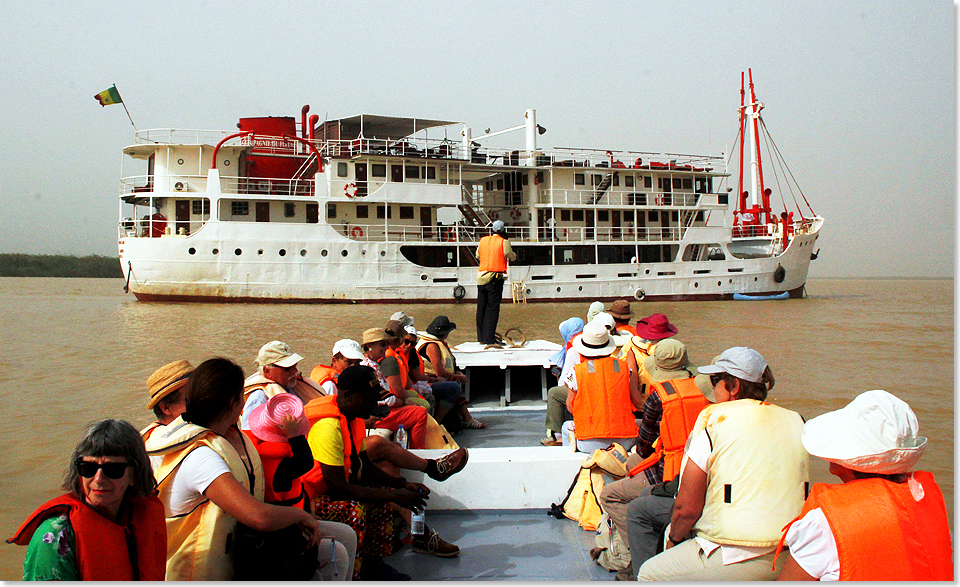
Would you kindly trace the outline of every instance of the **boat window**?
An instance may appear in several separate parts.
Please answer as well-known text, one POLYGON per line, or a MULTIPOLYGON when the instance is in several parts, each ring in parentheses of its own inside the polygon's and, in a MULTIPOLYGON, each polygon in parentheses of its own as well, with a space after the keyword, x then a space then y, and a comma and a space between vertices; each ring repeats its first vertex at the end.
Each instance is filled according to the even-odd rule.
POLYGON ((347 177, 348 173, 348 166, 346 162, 339 162, 337 166, 337 173, 338 177, 347 177))
POLYGON ((575 185, 585 185, 585 178, 584 174, 580 173, 578 173, 574 175, 575 185))
POLYGON ((386 177, 386 164, 379 164, 375 163, 371 165, 371 175, 374 177, 386 177))
POLYGON ((316 203, 307 203, 305 208, 306 218, 307 223, 319 223, 319 205, 316 203))
POLYGON ((290 218, 295 216, 295 204, 290 202, 284 202, 284 217, 290 218))
POLYGON ((392 218, 392 207, 382 205, 378 205, 376 209, 376 214, 377 219, 392 218))
POLYGON ((414 206, 399 206, 399 219, 403 220, 408 219, 414 219, 414 206))
POLYGON ((536 174, 536 183, 541 185, 544 181, 544 172, 539 170, 536 174))
POLYGON ((717 243, 702 243, 698 244, 690 244, 685 247, 682 257, 682 261, 714 261, 725 260, 725 256, 722 247, 717 243))
POLYGON ((592 174, 592 186, 596 186, 600 184, 602 180, 602 175, 600 174, 592 174))
POLYGON ((647 204, 647 195, 644 193, 632 193, 628 195, 627 200, 628 205, 633 205, 642 206, 647 204))
POLYGON ((609 220, 609 211, 607 210, 598 210, 597 213, 597 221, 600 222, 608 222, 609 220))
POLYGON ((427 167, 426 168, 426 178, 429 179, 436 179, 436 168, 434 167, 429 166, 427 167))
POLYGON ((529 178, 527 174, 523 174, 522 177, 522 184, 523 186, 527 186, 529 182, 529 178))
POLYGON ((555 264, 593 264, 595 261, 595 247, 588 245, 576 246, 556 247, 555 252, 555 264))
POLYGON ((485 182, 485 187, 486 191, 493 191, 493 184, 492 180, 490 181, 485 182))
POLYGON ((679 212, 677 211, 672 211, 671 214, 671 218, 673 222, 679 222, 679 212))
POLYGON ((417 166, 405 166, 405 177, 408 179, 416 179, 420 178, 420 168, 417 166))
POLYGON ((634 187, 634 177, 631 173, 630 175, 625 175, 624 178, 624 186, 627 187, 634 187))
POLYGON ((367 205, 356 205, 356 216, 358 219, 363 218, 369 218, 369 213, 367 205))
POLYGON ((207 198, 202 200, 192 200, 191 204, 192 208, 192 215, 210 215, 210 202, 207 198))
POLYGON ((634 212, 632 211, 623 211, 623 220, 626 222, 632 222, 634 219, 634 212))
POLYGON ((231 201, 231 216, 245 216, 249 215, 249 201, 231 201))
POLYGON ((496 181, 496 188, 499 192, 500 191, 504 189, 504 182, 503 178, 498 178, 496 181))
POLYGON ((619 176, 619 172, 614 172, 613 175, 613 180, 612 185, 616 187, 620 185, 619 176))
POLYGON ((644 183, 644 187, 648 188, 652 188, 652 176, 647 175, 649 176, 643 176, 644 183))
POLYGON ((659 219, 659 215, 658 211, 649 211, 648 214, 648 221, 653 222, 657 222, 659 219))
POLYGON ((672 185, 673 189, 681 189, 682 181, 681 183, 681 178, 673 178, 672 181, 672 185))
POLYGON ((333 219, 337 218, 337 208, 335 203, 327 203, 327 219, 333 219))
POLYGON ((567 209, 561 209, 560 212, 560 220, 568 222, 571 221, 571 210, 567 209))
POLYGON ((644 246, 640 246, 640 258, 642 263, 654 263, 661 262, 662 259, 660 247, 655 245, 646 245, 644 246))
POLYGON ((682 178, 682 189, 685 190, 692 190, 693 185, 693 181, 692 178, 682 178))
POLYGON ((597 247, 598 264, 611 264, 626 263, 630 262, 632 258, 636 256, 636 249, 634 245, 602 245, 597 247))
POLYGON ((552 252, 550 246, 527 246, 519 245, 512 248, 517 255, 516 265, 551 265, 552 252))
POLYGON ((576 222, 580 222, 584 221, 584 211, 581 209, 576 209, 572 211, 572 220, 576 222))

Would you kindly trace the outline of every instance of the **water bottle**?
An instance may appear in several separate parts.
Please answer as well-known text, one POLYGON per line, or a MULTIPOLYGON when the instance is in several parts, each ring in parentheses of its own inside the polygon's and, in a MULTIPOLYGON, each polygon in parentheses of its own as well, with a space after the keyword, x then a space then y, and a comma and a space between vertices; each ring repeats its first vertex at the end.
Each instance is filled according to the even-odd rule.
POLYGON ((400 424, 396 436, 396 441, 402 448, 407 449, 408 447, 408 440, 407 433, 404 428, 402 424, 400 424))
POLYGON ((422 536, 425 532, 425 513, 422 509, 419 513, 411 512, 411 534, 415 536, 422 536))

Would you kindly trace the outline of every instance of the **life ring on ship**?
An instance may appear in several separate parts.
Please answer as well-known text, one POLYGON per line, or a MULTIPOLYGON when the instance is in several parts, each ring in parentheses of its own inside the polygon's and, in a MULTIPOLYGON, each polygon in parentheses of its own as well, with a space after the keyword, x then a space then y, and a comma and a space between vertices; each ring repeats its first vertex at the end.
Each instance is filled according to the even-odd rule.
POLYGON ((453 296, 455 300, 461 300, 465 298, 466 292, 465 288, 461 285, 457 285, 453 290, 453 296))
POLYGON ((356 196, 357 187, 354 182, 349 182, 344 185, 344 192, 347 198, 352 198, 356 196))
POLYGON ((354 226, 351 230, 351 236, 356 239, 362 238, 364 233, 362 228, 358 226, 354 226))
POLYGON ((782 283, 785 278, 785 269, 779 264, 777 268, 774 272, 773 276, 775 283, 782 283))
POLYGON ((521 213, 520 209, 515 207, 510 212, 510 216, 512 219, 517 220, 521 217, 521 213))
POLYGON ((643 301, 646 295, 643 289, 639 288, 637 288, 634 293, 634 295, 635 299, 639 301, 643 301))

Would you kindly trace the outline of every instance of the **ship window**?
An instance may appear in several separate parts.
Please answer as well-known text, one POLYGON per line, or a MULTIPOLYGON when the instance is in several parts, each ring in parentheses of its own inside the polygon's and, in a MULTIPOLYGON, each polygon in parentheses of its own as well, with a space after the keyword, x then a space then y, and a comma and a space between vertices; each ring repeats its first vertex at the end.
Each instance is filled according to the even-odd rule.
POLYGON ((634 246, 630 245, 604 245, 598 247, 598 264, 607 264, 626 263, 636 256, 636 250, 634 246))
POLYGON ((348 173, 348 166, 346 162, 339 162, 337 166, 337 173, 338 177, 347 177, 348 173))
POLYGON ((436 169, 437 168, 428 166, 427 168, 426 166, 426 178, 429 179, 436 179, 436 169))
POLYGON ((327 219, 333 219, 337 218, 337 209, 335 203, 328 203, 327 208, 327 219))
POLYGON ((284 217, 290 218, 295 216, 295 204, 290 202, 284 202, 284 217))
POLYGON ((649 211, 648 214, 648 220, 651 222, 657 222, 659 219, 659 215, 658 211, 649 211))
POLYGON ((574 180, 575 185, 585 185, 585 178, 584 174, 580 173, 578 173, 574 175, 574 180))
POLYGON ((673 189, 680 189, 682 184, 681 179, 679 178, 673 178, 672 181, 672 185, 673 189))
POLYGON ((602 175, 600 174, 592 174, 591 185, 595 186, 600 184, 602 181, 602 175))
POLYGON ((493 191, 493 183, 492 181, 488 181, 486 182, 485 183, 485 189, 488 191, 493 191))
POLYGON ((371 175, 374 177, 386 177, 386 164, 372 164, 371 169, 371 175))
POLYGON ((644 187, 648 188, 652 188, 652 176, 643 176, 644 183, 644 187))
POLYGON ((414 206, 399 206, 399 219, 404 220, 414 219, 414 206))
POLYGON ((718 203, 721 205, 728 205, 728 194, 724 193, 720 194, 718 194, 718 203))
POLYGON ((420 168, 417 166, 405 166, 405 177, 409 179, 416 179, 420 178, 420 168))
POLYGON ((522 184, 523 186, 527 186, 529 182, 529 178, 527 174, 524 174, 522 177, 522 184))
POLYGON ((571 221, 571 210, 567 209, 561 209, 560 212, 560 220, 568 222, 571 221))
POLYGON ((682 178, 682 189, 685 190, 692 190, 693 185, 692 180, 691 178, 682 178))
POLYGON ((536 174, 536 183, 541 184, 544 182, 544 172, 539 170, 536 174))
POLYGON ((636 205, 640 206, 647 205, 647 195, 644 193, 632 193, 628 195, 628 205, 636 205))
POLYGON ((619 177, 619 173, 618 172, 614 172, 612 185, 616 187, 620 185, 619 177))
POLYGON ((679 222, 679 213, 678 211, 675 211, 671 212, 671 217, 672 221, 677 222, 679 222))
POLYGON ((632 222, 634 219, 634 212, 632 211, 623 211, 622 216, 624 221, 627 222, 632 222))
POLYGON ((249 201, 231 201, 231 216, 245 216, 249 215, 249 201))
POLYGON ((356 205, 356 216, 358 219, 363 218, 365 219, 369 217, 368 205, 356 205))
POLYGON ((210 204, 209 200, 203 199, 205 200, 192 200, 192 215, 210 215, 210 204))
POLYGON ((504 182, 503 178, 498 178, 496 181, 496 189, 499 191, 504 189, 504 182))
POLYGON ((600 210, 598 211, 597 212, 597 221, 600 222, 609 222, 609 211, 607 210, 600 210))
POLYGON ((634 187, 634 179, 635 179, 633 175, 625 175, 624 178, 624 186, 627 187, 634 187))
POLYGON ((572 211, 572 220, 576 222, 580 222, 584 221, 584 211, 581 209, 576 209, 572 211))
POLYGON ((376 210, 377 219, 392 218, 392 209, 390 206, 378 205, 376 210))

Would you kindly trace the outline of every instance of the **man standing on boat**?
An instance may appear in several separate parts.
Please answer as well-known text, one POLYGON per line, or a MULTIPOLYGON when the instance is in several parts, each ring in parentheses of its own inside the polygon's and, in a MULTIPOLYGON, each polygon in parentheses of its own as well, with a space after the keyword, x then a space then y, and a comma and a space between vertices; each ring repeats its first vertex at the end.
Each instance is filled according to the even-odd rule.
POLYGON ((477 257, 479 261, 479 269, 477 278, 478 288, 476 321, 478 341, 485 344, 495 343, 495 335, 499 316, 504 280, 507 270, 507 262, 516 260, 516 255, 507 239, 504 223, 497 219, 492 226, 492 234, 482 238, 477 249, 477 257))

